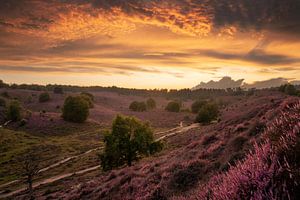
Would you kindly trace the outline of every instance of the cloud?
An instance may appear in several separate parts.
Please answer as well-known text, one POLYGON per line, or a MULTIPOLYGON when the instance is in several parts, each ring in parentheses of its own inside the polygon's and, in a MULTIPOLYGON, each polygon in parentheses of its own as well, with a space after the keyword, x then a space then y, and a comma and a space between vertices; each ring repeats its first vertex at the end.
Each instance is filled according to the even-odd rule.
POLYGON ((221 89, 234 88, 241 87, 244 80, 245 79, 236 80, 236 81, 234 80, 230 77, 223 77, 218 81, 214 81, 212 80, 208 82, 202 82, 198 85, 191 89, 194 89, 192 90, 201 89, 221 89))

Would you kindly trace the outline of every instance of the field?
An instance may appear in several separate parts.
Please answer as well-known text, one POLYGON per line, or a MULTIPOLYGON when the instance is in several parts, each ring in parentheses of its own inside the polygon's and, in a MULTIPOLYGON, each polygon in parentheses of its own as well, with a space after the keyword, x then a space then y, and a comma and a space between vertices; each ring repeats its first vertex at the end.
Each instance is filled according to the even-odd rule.
MULTIPOLYGON (((154 98, 157 103, 157 109, 145 112, 134 112, 129 110, 129 104, 133 101, 145 101, 147 97, 120 94, 111 92, 92 92, 95 97, 94 107, 90 111, 90 115, 87 121, 82 124, 66 122, 61 118, 61 110, 65 98, 70 95, 74 96, 80 94, 69 92, 62 94, 51 94, 51 101, 43 103, 38 102, 39 91, 4 89, 9 95, 9 99, 18 99, 27 111, 26 125, 21 126, 17 123, 12 123, 0 128, 0 197, 16 199, 23 199, 26 195, 26 185, 19 171, 18 159, 31 147, 41 149, 40 171, 34 181, 35 195, 40 199, 80 198, 91 199, 143 199, 141 194, 149 194, 157 190, 167 197, 177 196, 184 191, 188 194, 192 193, 194 188, 208 181, 211 176, 216 173, 226 171, 239 160, 243 159, 248 152, 253 149, 253 143, 261 141, 265 127, 273 121, 287 105, 297 102, 299 98, 287 96, 279 92, 270 90, 258 91, 253 96, 219 96, 217 101, 222 103, 218 122, 207 125, 194 124, 195 115, 188 111, 193 101, 192 99, 183 102, 184 111, 178 113, 168 112, 164 109, 170 99, 159 97, 154 98), (102 172, 100 168, 99 154, 104 146, 103 139, 104 132, 110 129, 113 120, 117 114, 134 116, 144 121, 149 121, 154 131, 156 139, 163 141, 164 145, 163 151, 150 157, 142 159, 131 167, 116 169, 110 172, 102 172), (194 177, 189 182, 188 186, 182 186, 171 183, 175 175, 187 167, 195 165, 197 170, 183 176, 194 177)), ((3 88, 0 93, 4 92, 3 88)))

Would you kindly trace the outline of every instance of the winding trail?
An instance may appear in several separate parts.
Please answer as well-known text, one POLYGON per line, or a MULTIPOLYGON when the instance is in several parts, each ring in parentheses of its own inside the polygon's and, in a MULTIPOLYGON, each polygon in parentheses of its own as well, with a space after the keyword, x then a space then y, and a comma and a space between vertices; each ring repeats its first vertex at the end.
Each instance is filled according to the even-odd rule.
MULTIPOLYGON (((54 182, 75 175, 81 175, 95 170, 100 168, 102 166, 98 165, 72 173, 68 173, 55 176, 42 180, 39 181, 33 184, 33 188, 34 188, 54 182)), ((155 133, 154 135, 164 135, 154 140, 156 141, 160 141, 178 134, 183 133, 195 128, 199 127, 199 124, 193 124, 184 127, 182 123, 180 123, 180 126, 166 131, 160 132, 155 133)), ((103 149, 105 147, 97 147, 99 148, 92 149, 84 153, 75 156, 69 157, 54 164, 39 170, 39 173, 42 172, 46 171, 55 167, 62 165, 62 164, 81 156, 85 155, 94 151, 103 149)), ((22 192, 26 191, 27 187, 23 187, 19 189, 5 194, 4 194, 0 190, 0 199, 5 198, 7 198, 22 192)), ((20 181, 21 180, 14 180, 14 181, 1 185, 0 184, 0 188, 6 186, 7 186, 20 181)))

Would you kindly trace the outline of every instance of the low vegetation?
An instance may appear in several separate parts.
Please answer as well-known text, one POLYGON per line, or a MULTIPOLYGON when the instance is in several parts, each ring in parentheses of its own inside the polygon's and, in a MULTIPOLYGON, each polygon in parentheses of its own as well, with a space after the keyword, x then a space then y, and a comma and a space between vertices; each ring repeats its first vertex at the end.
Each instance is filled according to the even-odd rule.
POLYGON ((40 94, 39 97, 39 102, 42 103, 50 101, 50 94, 48 92, 44 92, 40 94))
POLYGON ((168 103, 165 109, 166 111, 173 112, 179 112, 181 108, 181 104, 180 103, 175 101, 172 101, 168 103))
POLYGON ((193 113, 197 114, 202 107, 207 104, 207 101, 202 100, 198 100, 196 101, 191 105, 191 109, 192 113, 193 113))
POLYGON ((63 94, 64 92, 63 93, 63 88, 59 86, 55 86, 53 89, 53 92, 56 94, 63 94))
POLYGON ((64 111, 63 112, 62 116, 64 120, 77 123, 81 123, 85 121, 89 115, 89 105, 87 101, 83 98, 81 96, 77 96, 73 97, 74 96, 70 96, 65 99, 65 100, 62 111, 64 111))
POLYGON ((101 163, 103 170, 109 170, 122 165, 126 164, 131 167, 133 161, 139 160, 141 156, 148 156, 162 149, 161 143, 154 141, 153 133, 149 124, 148 123, 144 123, 132 117, 127 117, 118 115, 115 119, 112 126, 112 131, 109 133, 107 133, 104 139, 105 144, 105 148, 104 153, 100 155, 101 163))
POLYGON ((1 98, 0 99, 0 107, 6 107, 6 103, 5 99, 1 98))
POLYGON ((151 110, 156 108, 156 102, 153 98, 149 98, 150 99, 147 99, 146 103, 148 111, 149 110, 151 110))
POLYGON ((280 91, 288 95, 297 96, 297 95, 300 96, 300 91, 297 91, 296 87, 294 85, 290 84, 287 84, 283 85, 279 87, 279 91, 280 91))

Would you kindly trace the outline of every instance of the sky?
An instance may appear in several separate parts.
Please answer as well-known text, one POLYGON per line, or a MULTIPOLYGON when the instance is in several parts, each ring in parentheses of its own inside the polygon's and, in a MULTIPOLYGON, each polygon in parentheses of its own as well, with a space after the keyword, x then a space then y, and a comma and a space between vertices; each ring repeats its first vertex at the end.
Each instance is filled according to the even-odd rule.
POLYGON ((300 0, 156 0, 4 0, 0 0, 0 79, 10 83, 22 83, 88 85, 115 86, 135 88, 184 88, 196 86, 201 82, 206 82, 228 76, 236 80, 243 79, 248 83, 280 78, 292 81, 300 79, 300 0))

